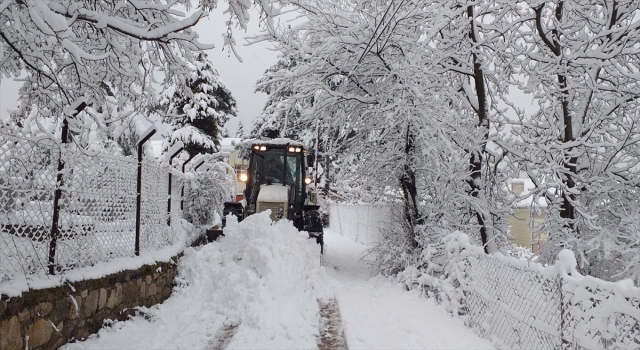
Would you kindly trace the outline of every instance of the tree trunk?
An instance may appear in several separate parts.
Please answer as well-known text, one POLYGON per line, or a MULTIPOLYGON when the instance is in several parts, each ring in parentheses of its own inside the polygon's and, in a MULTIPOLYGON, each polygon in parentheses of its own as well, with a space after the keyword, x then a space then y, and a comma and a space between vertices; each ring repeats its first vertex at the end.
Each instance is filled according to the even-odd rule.
MULTIPOLYGON (((566 173, 562 180, 566 190, 562 191, 562 195, 563 201, 560 212, 561 218, 566 219, 564 226, 572 230, 575 228, 575 209, 572 202, 575 200, 575 195, 572 190, 575 186, 575 182, 574 177, 577 171, 576 167, 577 159, 574 155, 568 159, 564 156, 572 153, 571 147, 563 151, 563 163, 566 173)), ((557 74, 557 79, 561 95, 562 111, 562 119, 564 128, 563 143, 570 143, 574 141, 573 125, 571 116, 569 110, 569 93, 567 89, 567 80, 565 76, 561 74, 557 74)), ((536 16, 536 28, 540 37, 544 43, 553 53, 557 57, 561 57, 560 32, 556 29, 552 29, 553 43, 546 35, 542 27, 542 12, 545 4, 543 4, 534 9, 536 16)), ((562 20, 563 12, 563 1, 559 1, 555 10, 556 28, 562 20)))
MULTIPOLYGON (((483 191, 482 166, 486 144, 489 136, 489 128, 487 114, 487 103, 484 73, 476 53, 472 51, 473 69, 473 77, 478 103, 478 107, 476 111, 478 118, 477 127, 482 130, 482 140, 481 149, 471 154, 469 167, 470 173, 470 178, 467 182, 469 186, 470 195, 475 198, 483 198, 482 191, 483 191)), ((480 235, 483 246, 486 253, 491 253, 489 236, 485 217, 480 210, 475 209, 475 214, 480 230, 480 235)), ((474 6, 468 6, 467 11, 470 22, 469 36, 472 43, 476 43, 477 39, 475 33, 475 21, 474 6)))
POLYGON ((403 203, 405 219, 408 225, 410 240, 413 248, 417 248, 419 244, 416 239, 414 228, 415 226, 423 223, 423 219, 420 217, 417 200, 417 190, 415 172, 412 166, 411 161, 415 148, 412 135, 409 124, 407 127, 404 152, 405 156, 403 168, 403 173, 400 179, 400 185, 403 192, 404 199, 403 203))

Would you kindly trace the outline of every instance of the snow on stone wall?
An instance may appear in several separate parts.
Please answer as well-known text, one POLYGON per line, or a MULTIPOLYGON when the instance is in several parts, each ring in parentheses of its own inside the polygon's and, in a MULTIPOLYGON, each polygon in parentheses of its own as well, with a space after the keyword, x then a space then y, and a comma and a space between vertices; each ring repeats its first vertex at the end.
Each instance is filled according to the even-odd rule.
POLYGON ((334 203, 329 205, 330 214, 329 215, 329 225, 331 229, 358 242, 368 246, 372 246, 379 241, 380 230, 386 222, 390 222, 391 212, 391 205, 387 204, 356 204, 334 203))

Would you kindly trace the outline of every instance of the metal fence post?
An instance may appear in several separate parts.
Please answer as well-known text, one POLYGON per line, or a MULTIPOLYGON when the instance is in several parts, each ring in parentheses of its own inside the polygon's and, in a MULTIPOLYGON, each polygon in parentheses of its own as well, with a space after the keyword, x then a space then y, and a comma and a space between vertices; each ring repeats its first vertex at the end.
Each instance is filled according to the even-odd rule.
POLYGON ((205 163, 205 159, 202 159, 202 161, 201 159, 197 165, 195 165, 194 170, 195 171, 199 170, 197 169, 199 168, 205 163))
POLYGON ((572 342, 567 339, 567 334, 564 332, 567 331, 567 318, 564 298, 565 294, 563 292, 564 279, 562 275, 558 275, 558 290, 560 297, 560 349, 567 350, 571 348, 572 342))
MULTIPOLYGON (((171 213, 172 191, 172 175, 171 170, 169 170, 168 179, 168 201, 167 208, 168 216, 167 225, 170 226, 171 224, 171 213)), ((174 146, 169 149, 167 153, 169 157, 169 168, 171 168, 173 159, 184 149, 184 144, 179 140, 174 146)))
POLYGON ((145 131, 137 145, 138 159, 137 179, 136 212, 136 226, 135 249, 135 255, 138 256, 140 252, 140 234, 141 212, 141 198, 142 176, 142 172, 143 146, 157 131, 153 125, 145 131))
MULTIPOLYGON (((186 166, 196 155, 195 153, 194 155, 190 155, 188 159, 182 164, 182 172, 184 175, 186 166)), ((184 181, 182 186, 181 193, 181 198, 180 209, 183 210, 184 210, 184 181)))
MULTIPOLYGON (((64 116, 61 134, 61 140, 60 153, 58 163, 56 181, 56 188, 54 194, 52 220, 52 224, 50 232, 50 239, 48 262, 48 268, 50 276, 55 274, 55 256, 57 243, 57 239, 59 235, 59 230, 60 202, 62 192, 61 188, 63 184, 63 171, 65 166, 65 162, 63 158, 63 149, 68 141, 68 133, 69 127, 67 117, 67 115, 64 116)), ((74 110, 69 117, 76 117, 87 105, 83 98, 75 102, 78 103, 75 107, 70 107, 74 110)))

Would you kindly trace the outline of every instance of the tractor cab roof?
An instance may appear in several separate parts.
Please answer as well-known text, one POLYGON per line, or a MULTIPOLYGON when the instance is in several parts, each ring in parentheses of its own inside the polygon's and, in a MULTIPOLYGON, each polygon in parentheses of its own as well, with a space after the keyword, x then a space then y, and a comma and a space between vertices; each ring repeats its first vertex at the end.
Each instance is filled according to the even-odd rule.
POLYGON ((252 145, 266 145, 271 147, 269 148, 284 148, 286 145, 299 147, 303 147, 303 143, 286 138, 276 138, 274 139, 262 140, 258 140, 256 139, 251 142, 252 145))

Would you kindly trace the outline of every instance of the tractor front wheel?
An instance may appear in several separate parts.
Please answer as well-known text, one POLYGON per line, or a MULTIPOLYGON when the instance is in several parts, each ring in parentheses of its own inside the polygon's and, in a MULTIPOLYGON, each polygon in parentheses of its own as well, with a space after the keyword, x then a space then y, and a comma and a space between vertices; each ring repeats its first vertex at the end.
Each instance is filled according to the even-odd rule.
POLYGON ((322 221, 320 213, 316 210, 307 210, 303 212, 303 229, 309 233, 309 238, 315 238, 317 243, 321 246, 321 254, 323 254, 323 248, 324 244, 323 237, 323 228, 322 221))

